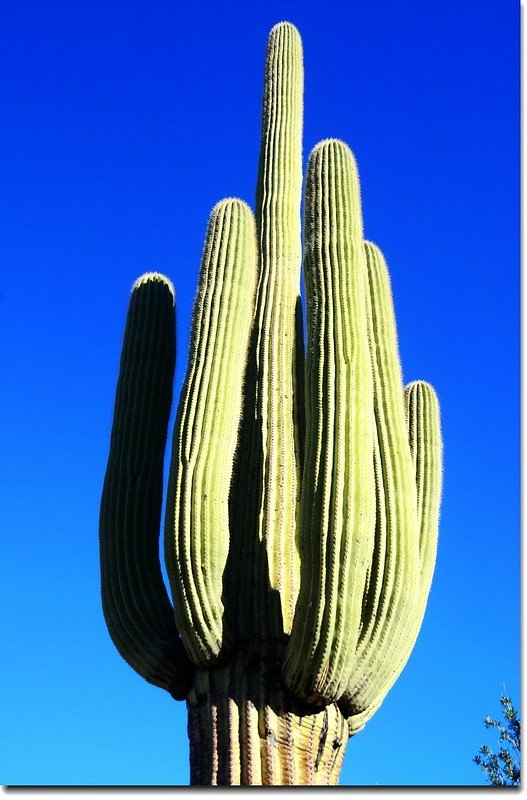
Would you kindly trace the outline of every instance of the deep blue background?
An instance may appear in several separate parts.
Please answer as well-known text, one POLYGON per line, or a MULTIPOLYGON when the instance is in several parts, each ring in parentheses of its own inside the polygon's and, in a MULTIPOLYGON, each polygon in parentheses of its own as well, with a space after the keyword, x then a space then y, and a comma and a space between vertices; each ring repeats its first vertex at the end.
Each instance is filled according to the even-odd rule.
POLYGON ((108 637, 100 610, 97 535, 98 505, 106 461, 120 345, 130 286, 139 273, 152 269, 166 272, 176 284, 178 323, 177 393, 185 367, 190 313, 209 209, 223 196, 237 195, 253 203, 258 155, 264 49, 269 28, 284 18, 296 23, 303 37, 306 75, 304 153, 328 135, 345 139, 356 153, 361 179, 366 237, 381 246, 391 270, 405 380, 428 378, 438 390, 443 415, 445 484, 437 568, 423 629, 406 669, 371 722, 349 745, 341 780, 342 784, 479 784, 484 776, 471 760, 481 743, 494 740, 481 723, 486 714, 498 715, 502 686, 519 703, 519 6, 510 0, 440 0, 288 2, 197 4, 192 8, 172 2, 16 2, 3 5, 0 39, 0 225, 0 360, 1 522, 2 738, 0 776, 3 784, 185 784, 188 780, 185 708, 139 678, 118 655, 108 637))

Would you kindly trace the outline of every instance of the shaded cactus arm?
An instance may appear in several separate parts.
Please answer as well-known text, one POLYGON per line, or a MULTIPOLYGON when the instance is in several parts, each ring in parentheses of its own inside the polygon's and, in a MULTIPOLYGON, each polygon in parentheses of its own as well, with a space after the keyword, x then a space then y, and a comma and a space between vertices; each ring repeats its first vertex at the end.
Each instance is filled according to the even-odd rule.
POLYGON ((175 360, 175 329, 173 288, 169 281, 157 273, 148 273, 136 282, 133 289, 126 324, 115 403, 110 449, 102 496, 100 518, 100 555, 103 610, 111 637, 122 656, 141 675, 149 681, 168 690, 176 697, 184 697, 189 687, 193 671, 178 634, 170 601, 164 585, 159 559, 159 543, 163 474, 163 460, 172 396, 172 388, 175 360))

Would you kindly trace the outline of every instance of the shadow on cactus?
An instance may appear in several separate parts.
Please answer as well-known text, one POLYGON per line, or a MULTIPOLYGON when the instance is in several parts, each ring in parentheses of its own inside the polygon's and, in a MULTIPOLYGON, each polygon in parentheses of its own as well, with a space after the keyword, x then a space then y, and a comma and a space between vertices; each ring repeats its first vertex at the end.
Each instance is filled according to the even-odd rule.
POLYGON ((432 386, 419 380, 403 388, 388 271, 379 248, 363 239, 359 181, 354 157, 346 144, 333 138, 316 145, 309 159, 305 191, 304 253, 301 248, 303 70, 301 39, 292 24, 280 23, 270 32, 265 69, 262 135, 255 215, 242 200, 227 198, 214 207, 208 226, 193 317, 189 361, 174 428, 166 510, 164 548, 172 599, 164 586, 159 559, 163 466, 175 363, 174 290, 169 280, 156 272, 144 275, 134 284, 125 331, 109 457, 101 504, 100 539, 103 608, 109 632, 120 653, 141 676, 187 702, 192 784, 297 785, 337 783, 347 742, 377 710, 408 659, 422 623, 435 562, 441 482, 441 442, 438 403, 432 386), (300 281, 302 260, 307 304, 307 340, 304 354, 300 281))

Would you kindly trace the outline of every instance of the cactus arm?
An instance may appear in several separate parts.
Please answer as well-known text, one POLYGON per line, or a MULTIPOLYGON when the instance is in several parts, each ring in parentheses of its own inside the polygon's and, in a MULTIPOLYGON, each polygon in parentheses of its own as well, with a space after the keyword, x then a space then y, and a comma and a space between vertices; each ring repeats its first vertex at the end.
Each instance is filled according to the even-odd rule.
POLYGON ((253 316, 257 274, 255 225, 251 209, 240 200, 228 199, 216 205, 211 215, 202 262, 191 336, 189 367, 182 392, 175 426, 168 496, 165 539, 167 564, 176 610, 176 620, 189 655, 196 664, 209 665, 232 646, 233 633, 225 617, 222 598, 223 576, 229 545, 228 497, 242 401, 243 374, 253 316))
POLYGON ((245 383, 244 409, 231 495, 231 547, 225 585, 242 640, 260 663, 269 658, 280 661, 279 650, 291 623, 298 590, 300 572, 296 520, 299 497, 303 402, 301 393, 295 396, 295 390, 302 389, 303 353, 301 308, 299 293, 301 253, 300 231, 302 102, 303 86, 302 46, 298 32, 291 23, 280 23, 272 29, 268 39, 265 64, 262 131, 256 203, 256 220, 260 267, 255 316, 245 383))
POLYGON ((385 539, 385 545, 373 553, 383 560, 373 564, 377 577, 374 602, 366 596, 364 601, 365 615, 353 675, 344 697, 357 713, 372 705, 386 681, 401 661, 400 653, 406 653, 407 642, 419 591, 419 563, 416 488, 405 419, 404 399, 394 314, 388 272, 381 252, 375 245, 365 242, 368 277, 368 320, 374 382, 374 402, 378 457, 376 468, 377 493, 383 497, 382 512, 376 538, 385 539))
POLYGON ((428 599, 436 559, 440 503, 442 484, 442 445, 439 406, 435 391, 431 385, 423 381, 414 381, 407 386, 404 393, 407 427, 417 489, 418 507, 420 578, 419 591, 414 613, 408 620, 408 636, 406 646, 400 652, 398 662, 393 662, 391 674, 383 683, 378 685, 376 697, 361 711, 352 711, 348 721, 350 733, 355 734, 360 731, 377 710, 397 678, 409 657, 421 627, 428 599))
POLYGON ((299 582, 299 562, 294 532, 296 522, 299 475, 299 433, 294 424, 295 358, 297 351, 295 314, 299 297, 301 257, 300 211, 302 176, 303 65, 301 40, 297 30, 289 23, 280 23, 271 30, 268 43, 264 83, 262 135, 256 204, 256 215, 261 264, 257 319, 258 337, 257 346, 258 398, 262 448, 260 486, 258 537, 265 546, 268 575, 259 575, 258 583, 267 583, 280 594, 283 627, 287 631, 291 625, 299 582))
POLYGON ((419 537, 420 571, 421 618, 423 617, 432 580, 436 560, 440 505, 442 486, 442 444, 439 403, 434 388, 426 381, 414 381, 405 387, 405 406, 410 448, 414 465, 417 490, 419 537))
POLYGON ((353 679, 342 699, 344 705, 351 709, 350 729, 355 733, 372 716, 397 678, 409 657, 421 625, 435 560, 441 475, 440 460, 441 451, 437 402, 432 389, 421 382, 411 385, 404 395, 398 357, 395 322, 388 273, 382 253, 374 244, 365 243, 368 267, 372 358, 374 375, 376 424, 382 470, 376 470, 384 502, 378 510, 376 539, 386 539, 385 548, 375 548, 373 570, 376 575, 375 587, 365 599, 364 622, 353 679))
POLYGON ((302 540, 305 546, 301 592, 283 671, 290 690, 312 701, 328 703, 339 698, 349 681, 361 623, 361 603, 373 542, 374 503, 373 480, 373 414, 371 369, 366 320, 366 268, 363 248, 359 182, 355 163, 349 147, 336 139, 320 143, 310 156, 306 188, 306 244, 305 273, 308 304, 308 343, 306 373, 306 448, 301 512, 302 540))
POLYGON ((166 689, 177 698, 184 697, 190 685, 192 669, 183 647, 174 621, 173 610, 164 585, 159 560, 159 530, 162 498, 163 460, 172 395, 172 384, 175 360, 174 300, 172 284, 158 273, 147 273, 134 284, 128 312, 115 403, 110 450, 102 496, 99 528, 102 601, 104 614, 111 638, 124 659, 147 681, 166 689))

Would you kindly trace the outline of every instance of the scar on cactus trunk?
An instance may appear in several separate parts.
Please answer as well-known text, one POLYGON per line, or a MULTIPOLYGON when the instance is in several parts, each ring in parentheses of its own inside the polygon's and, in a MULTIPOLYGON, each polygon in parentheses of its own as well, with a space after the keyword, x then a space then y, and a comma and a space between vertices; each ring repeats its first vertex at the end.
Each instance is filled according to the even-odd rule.
POLYGON ((347 743, 376 712, 409 658, 423 619, 435 564, 442 474, 439 408, 433 387, 420 380, 403 387, 388 269, 379 247, 364 239, 357 165, 349 147, 333 138, 317 144, 309 157, 306 180, 303 254, 301 244, 303 71, 301 38, 291 23, 279 23, 269 35, 264 80, 262 139, 255 213, 242 201, 231 197, 214 206, 207 231, 193 316, 188 366, 174 425, 165 519, 164 552, 171 597, 164 584, 159 557, 163 467, 175 364, 175 291, 168 278, 149 272, 134 283, 126 325, 100 518, 100 554, 103 609, 110 636, 124 659, 146 680, 187 701, 191 781, 194 785, 336 785, 347 743), (304 354, 300 267, 305 281, 307 340, 304 354))

